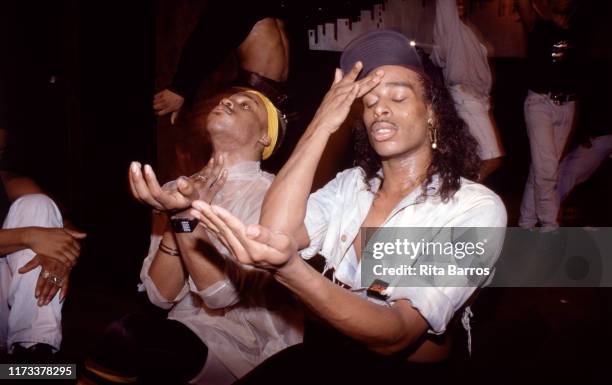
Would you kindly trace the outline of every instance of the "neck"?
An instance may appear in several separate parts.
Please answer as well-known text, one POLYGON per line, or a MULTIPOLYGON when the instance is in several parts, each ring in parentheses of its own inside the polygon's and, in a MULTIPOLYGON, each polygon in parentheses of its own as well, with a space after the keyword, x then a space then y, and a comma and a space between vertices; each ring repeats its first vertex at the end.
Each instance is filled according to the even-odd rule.
POLYGON ((224 155, 224 168, 228 168, 238 164, 253 161, 261 161, 261 153, 255 152, 254 151, 242 148, 234 148, 236 147, 229 148, 222 146, 218 146, 213 143, 212 158, 222 154, 224 155))
POLYGON ((393 194, 406 195, 421 183, 424 179, 431 161, 431 150, 424 146, 422 148, 413 153, 401 156, 382 160, 382 169, 384 177, 384 181, 380 191, 386 194, 395 195, 393 194))

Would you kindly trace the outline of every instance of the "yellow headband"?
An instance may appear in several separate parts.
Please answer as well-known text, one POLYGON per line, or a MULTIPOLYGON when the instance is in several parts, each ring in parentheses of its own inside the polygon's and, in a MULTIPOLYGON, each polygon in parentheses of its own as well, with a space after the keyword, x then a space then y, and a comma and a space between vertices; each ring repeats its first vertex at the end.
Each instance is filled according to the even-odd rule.
POLYGON ((270 144, 263 149, 262 153, 262 157, 264 160, 268 158, 272 155, 278 139, 279 130, 278 111, 274 105, 266 96, 259 92, 254 90, 249 89, 244 91, 244 92, 256 95, 262 100, 267 113, 268 129, 268 135, 270 138, 270 144))

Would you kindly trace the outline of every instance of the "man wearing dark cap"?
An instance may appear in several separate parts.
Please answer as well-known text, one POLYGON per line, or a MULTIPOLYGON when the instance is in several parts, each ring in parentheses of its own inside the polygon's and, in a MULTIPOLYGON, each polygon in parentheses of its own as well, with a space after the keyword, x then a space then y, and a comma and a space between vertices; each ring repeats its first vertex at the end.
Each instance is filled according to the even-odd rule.
MULTIPOLYGON (((505 228, 506 211, 499 197, 487 188, 470 180, 476 177, 480 166, 476 143, 455 111, 452 100, 426 56, 414 49, 403 35, 388 29, 362 35, 346 47, 332 85, 299 143, 266 195, 259 225, 245 225, 222 208, 199 201, 194 203, 192 212, 206 227, 216 229, 239 262, 268 269, 279 282, 288 288, 334 331, 322 341, 308 342, 308 331, 305 342, 279 353, 245 377, 239 384, 283 383, 302 384, 370 384, 394 380, 440 382, 450 350, 449 323, 483 282, 480 278, 476 285, 403 287, 380 281, 368 287, 362 284, 362 239, 367 236, 359 228, 474 227, 505 228), (317 192, 310 194, 314 173, 330 136, 341 126, 356 98, 362 98, 363 125, 356 130, 355 167, 344 171, 317 192), (325 260, 325 272, 332 272, 331 282, 303 261, 319 253, 325 260)), ((500 253, 503 235, 490 239, 481 260, 484 266, 492 267, 500 253)), ((434 242, 457 240, 439 234, 423 240, 434 242)), ((469 327, 469 307, 463 314, 462 322, 469 327)), ((415 254, 414 260, 419 261, 423 254, 415 254)))

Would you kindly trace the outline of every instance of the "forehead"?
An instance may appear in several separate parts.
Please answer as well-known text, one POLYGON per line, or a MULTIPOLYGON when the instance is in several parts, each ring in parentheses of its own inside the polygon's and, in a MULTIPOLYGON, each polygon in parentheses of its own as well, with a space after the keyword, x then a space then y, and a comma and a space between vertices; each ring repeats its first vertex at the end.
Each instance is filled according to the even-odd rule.
POLYGON ((384 73, 381 83, 377 88, 382 86, 384 87, 388 85, 406 84, 411 86, 416 91, 420 91, 422 87, 419 73, 407 67, 395 65, 386 65, 375 68, 372 72, 383 69, 384 73))

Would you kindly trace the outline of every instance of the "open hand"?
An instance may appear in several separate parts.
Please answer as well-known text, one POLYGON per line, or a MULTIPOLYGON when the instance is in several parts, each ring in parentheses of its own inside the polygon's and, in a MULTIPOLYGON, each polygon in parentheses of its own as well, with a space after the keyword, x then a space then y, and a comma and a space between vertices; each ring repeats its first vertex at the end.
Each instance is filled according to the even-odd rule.
POLYGON ((223 169, 223 156, 219 155, 216 159, 212 159, 202 171, 189 178, 185 177, 178 178, 174 187, 169 185, 161 188, 152 167, 146 164, 144 168, 137 162, 132 162, 128 177, 132 195, 139 201, 149 205, 155 209, 172 214, 188 209, 193 201, 201 199, 210 201, 223 185, 227 177, 227 171, 223 169))
POLYGON ((270 270, 276 270, 284 266, 297 256, 297 246, 294 240, 286 234, 271 231, 267 228, 259 225, 246 225, 226 210, 217 206, 211 206, 205 202, 195 201, 192 206, 191 215, 199 219, 202 224, 216 234, 218 238, 232 254, 238 262, 270 270))
POLYGON ((343 76, 342 71, 337 68, 335 73, 334 80, 330 89, 324 97, 313 119, 313 124, 322 127, 332 133, 338 129, 346 119, 350 111, 351 106, 356 99, 363 96, 379 84, 385 73, 381 70, 375 71, 357 82, 356 80, 363 66, 361 62, 357 62, 353 67, 349 73, 343 76))

